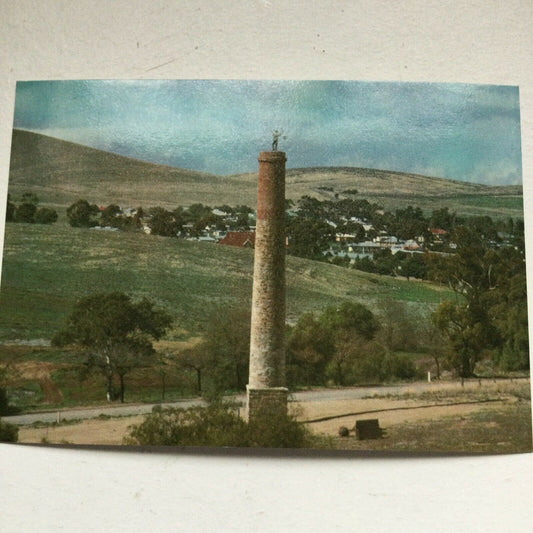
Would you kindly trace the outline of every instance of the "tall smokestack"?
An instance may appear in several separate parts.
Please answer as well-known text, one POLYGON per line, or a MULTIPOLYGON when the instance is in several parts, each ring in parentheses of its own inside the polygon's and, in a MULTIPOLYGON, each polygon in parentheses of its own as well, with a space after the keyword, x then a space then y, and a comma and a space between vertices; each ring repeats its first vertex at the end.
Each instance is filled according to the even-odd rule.
POLYGON ((287 413, 287 390, 285 386, 285 343, 284 339, 285 319, 285 227, 284 223, 285 199, 285 171, 286 153, 275 150, 260 152, 259 160, 257 208, 251 326, 249 381, 247 389, 248 397, 248 415, 251 420, 260 407, 273 406, 287 413))

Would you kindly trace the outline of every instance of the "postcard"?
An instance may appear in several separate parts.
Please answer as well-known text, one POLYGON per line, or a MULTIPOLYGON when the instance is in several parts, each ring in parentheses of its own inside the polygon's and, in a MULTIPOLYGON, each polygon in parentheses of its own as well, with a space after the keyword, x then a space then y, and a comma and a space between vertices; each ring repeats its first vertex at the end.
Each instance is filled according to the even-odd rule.
POLYGON ((354 451, 511 453, 531 451, 531 410, 519 94, 518 86, 402 82, 213 80, 75 80, 18 82, 16 92, 0 296, 0 441, 79 445, 248 447, 354 451))

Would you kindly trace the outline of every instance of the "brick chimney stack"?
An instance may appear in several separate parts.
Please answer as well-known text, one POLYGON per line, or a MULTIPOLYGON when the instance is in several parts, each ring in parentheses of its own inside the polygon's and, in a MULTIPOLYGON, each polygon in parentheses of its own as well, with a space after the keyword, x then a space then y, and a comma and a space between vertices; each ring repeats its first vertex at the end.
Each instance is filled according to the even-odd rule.
POLYGON ((287 409, 287 390, 285 386, 285 342, 284 338, 285 320, 285 253, 285 171, 286 153, 279 151, 264 151, 259 154, 258 190, 254 264, 250 351, 249 382, 247 388, 248 412, 249 420, 253 417, 259 406, 272 405, 286 413, 287 409))

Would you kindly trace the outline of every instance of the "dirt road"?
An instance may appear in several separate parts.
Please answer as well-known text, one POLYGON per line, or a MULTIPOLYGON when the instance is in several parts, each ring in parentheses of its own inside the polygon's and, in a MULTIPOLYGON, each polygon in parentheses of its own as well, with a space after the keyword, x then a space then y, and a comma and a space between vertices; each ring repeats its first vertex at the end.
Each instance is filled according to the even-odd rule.
MULTIPOLYGON (((354 400, 411 394, 416 395, 426 392, 449 392, 481 388, 488 391, 510 382, 528 382, 529 378, 486 380, 465 380, 464 385, 457 381, 419 382, 391 386, 353 387, 338 389, 321 389, 295 392, 290 395, 291 401, 300 404, 312 402, 341 401, 354 400)), ((151 412, 154 405, 161 405, 165 407, 181 407, 185 408, 203 403, 201 398, 159 404, 117 404, 86 408, 63 409, 51 411, 42 411, 21 415, 3 417, 4 421, 19 425, 28 425, 38 422, 51 423, 63 420, 82 420, 96 418, 102 415, 111 417, 143 415, 151 412)), ((231 397, 238 402, 244 403, 246 399, 245 394, 231 397)))
MULTIPOLYGON (((478 381, 465 382, 464 387, 459 383, 418 383, 400 386, 305 391, 293 394, 290 406, 301 421, 324 420, 308 423, 308 427, 314 432, 332 436, 336 435, 340 426, 353 427, 357 419, 378 417, 383 428, 398 424, 452 416, 465 416, 472 413, 485 411, 515 400, 506 393, 507 388, 529 383, 525 380, 515 380, 512 384, 509 380, 485 381, 480 385, 478 381), (481 401, 475 398, 480 395, 481 401), (428 395, 423 393, 436 393, 428 395)), ((143 414, 151 412, 153 404, 145 404, 59 411, 60 420, 80 420, 76 423, 40 428, 29 427, 35 420, 57 422, 58 412, 29 414, 16 417, 6 417, 5 421, 20 424, 19 442, 35 442, 113 445, 120 444, 130 425, 139 423, 144 419, 143 414)), ((198 399, 165 404, 169 406, 188 407, 202 402, 198 399)), ((244 402, 244 395, 235 398, 244 402)))

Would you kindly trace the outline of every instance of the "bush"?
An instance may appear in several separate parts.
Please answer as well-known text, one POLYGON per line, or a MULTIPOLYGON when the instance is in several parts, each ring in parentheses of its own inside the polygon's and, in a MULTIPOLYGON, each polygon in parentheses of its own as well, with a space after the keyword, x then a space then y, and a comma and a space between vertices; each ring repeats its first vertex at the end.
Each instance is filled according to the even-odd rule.
POLYGON ((23 203, 19 205, 15 212, 14 217, 15 222, 34 223, 35 221, 34 217, 37 210, 36 204, 28 203, 23 203))
POLYGON ((234 413, 232 404, 214 402, 205 407, 201 406, 193 407, 187 409, 179 408, 160 409, 146 416, 143 423, 129 427, 129 434, 125 439, 125 444, 141 445, 174 446, 247 446, 246 423, 234 413))
POLYGON ((284 414, 273 415, 265 409, 264 416, 260 416, 250 425, 238 416, 235 404, 221 401, 214 401, 205 406, 197 406, 186 409, 180 408, 159 409, 146 416, 144 421, 138 425, 130 426, 128 435, 123 442, 130 445, 181 446, 205 446, 218 447, 222 446, 241 447, 303 447, 310 442, 309 434, 306 428, 292 417, 284 414))
POLYGON ((99 207, 93 204, 89 204, 86 200, 81 199, 71 205, 67 210, 67 216, 69 223, 72 227, 93 227, 99 224, 94 218, 99 212, 99 207))
POLYGON ((6 423, 0 419, 0 442, 18 442, 18 427, 12 424, 6 423))
POLYGON ((285 413, 274 406, 274 408, 267 404, 258 408, 254 420, 249 422, 248 427, 248 438, 249 442, 246 446, 268 448, 298 448, 309 447, 312 442, 311 434, 305 426, 297 421, 295 417, 285 413))
POLYGON ((385 378, 393 378, 405 380, 421 377, 419 372, 414 363, 408 356, 404 355, 393 354, 391 353, 384 358, 383 363, 382 373, 385 378))
POLYGON ((51 224, 56 222, 58 218, 58 214, 55 210, 50 208, 42 207, 37 210, 35 214, 35 222, 39 224, 51 224))

